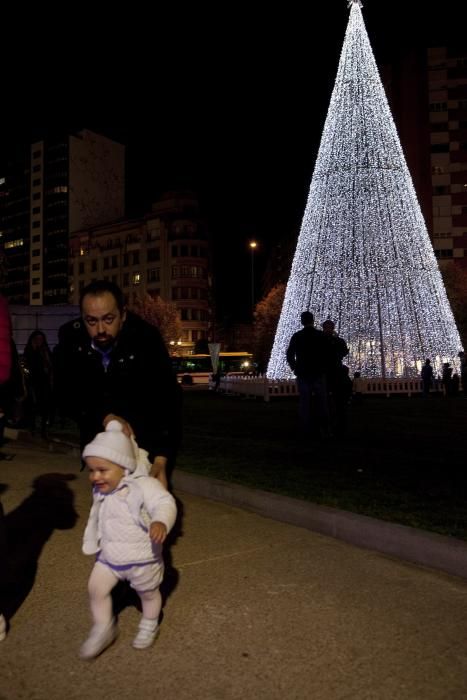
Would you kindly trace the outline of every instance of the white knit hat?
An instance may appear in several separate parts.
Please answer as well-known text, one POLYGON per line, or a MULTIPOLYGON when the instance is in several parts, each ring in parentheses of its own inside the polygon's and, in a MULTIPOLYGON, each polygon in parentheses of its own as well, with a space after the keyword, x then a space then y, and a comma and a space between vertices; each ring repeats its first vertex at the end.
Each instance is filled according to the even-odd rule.
POLYGON ((101 457, 117 464, 132 473, 136 468, 136 457, 132 442, 123 432, 123 428, 120 422, 112 419, 106 426, 105 432, 98 433, 92 441, 85 446, 82 455, 83 459, 90 456, 101 457))

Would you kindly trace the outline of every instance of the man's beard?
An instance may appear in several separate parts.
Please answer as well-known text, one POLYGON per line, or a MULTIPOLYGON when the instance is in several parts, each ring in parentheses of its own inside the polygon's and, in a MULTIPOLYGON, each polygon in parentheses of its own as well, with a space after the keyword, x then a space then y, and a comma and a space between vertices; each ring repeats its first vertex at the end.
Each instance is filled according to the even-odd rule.
POLYGON ((98 348, 103 351, 108 351, 113 345, 116 339, 112 336, 107 336, 100 338, 97 335, 93 340, 94 345, 98 348))

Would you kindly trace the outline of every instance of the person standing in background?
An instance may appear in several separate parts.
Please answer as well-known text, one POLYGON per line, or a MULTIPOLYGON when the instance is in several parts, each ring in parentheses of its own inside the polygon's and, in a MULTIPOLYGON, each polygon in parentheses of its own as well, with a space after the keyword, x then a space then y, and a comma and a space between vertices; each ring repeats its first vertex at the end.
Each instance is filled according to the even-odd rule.
POLYGON ((428 397, 433 380, 433 370, 430 359, 427 358, 422 368, 421 372, 421 376, 423 388, 423 395, 428 397))
POLYGON ((27 382, 28 410, 28 420, 30 429, 33 434, 36 427, 36 417, 40 416, 42 437, 46 438, 48 429, 53 415, 53 370, 52 357, 45 334, 39 330, 35 330, 30 335, 24 351, 24 366, 27 382))
POLYGON ((326 362, 326 377, 330 408, 332 414, 333 422, 332 431, 337 436, 344 436, 347 431, 347 410, 352 394, 352 382, 349 376, 349 368, 343 364, 343 360, 349 353, 349 349, 345 340, 337 334, 333 320, 327 319, 322 325, 323 332, 327 343, 326 362))
POLYGON ((326 379, 327 351, 327 345, 324 333, 314 327, 314 315, 308 311, 303 311, 300 318, 303 328, 292 335, 286 354, 287 362, 295 375, 299 394, 299 412, 302 425, 306 438, 314 434, 322 439, 330 436, 329 413, 326 379))
POLYGON ((11 323, 7 300, 0 294, 0 447, 4 442, 4 431, 6 423, 7 406, 9 401, 8 383, 11 377, 12 361, 12 346, 11 323))
POLYGON ((464 351, 460 351, 458 354, 460 361, 461 366, 460 369, 460 377, 462 389, 464 396, 467 397, 467 359, 464 351))
MULTIPOLYGON (((3 444, 6 418, 6 410, 5 403, 6 401, 5 388, 11 375, 12 358, 11 351, 11 322, 7 302, 5 298, 0 295, 0 436, 1 444, 3 444)), ((6 557, 7 553, 5 527, 3 507, 0 502, 0 578, 1 578, 6 568, 6 557)), ((0 641, 6 638, 7 626, 5 618, 2 612, 3 606, 3 602, 0 598, 0 641)), ((2 589, 2 581, 0 580, 0 592, 2 589)))

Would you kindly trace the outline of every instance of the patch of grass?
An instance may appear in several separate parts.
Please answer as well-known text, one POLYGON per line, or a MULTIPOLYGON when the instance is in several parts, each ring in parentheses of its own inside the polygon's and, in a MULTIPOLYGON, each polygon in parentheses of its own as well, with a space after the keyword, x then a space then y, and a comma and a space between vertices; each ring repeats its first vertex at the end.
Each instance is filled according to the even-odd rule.
POLYGON ((348 437, 324 442, 304 440, 299 433, 297 415, 297 399, 279 398, 267 403, 261 401, 187 390, 184 395, 184 438, 177 464, 179 468, 196 473, 416 527, 467 540, 467 400, 462 396, 447 399, 441 396, 432 396, 427 400, 417 397, 365 397, 353 402, 349 409, 348 437))

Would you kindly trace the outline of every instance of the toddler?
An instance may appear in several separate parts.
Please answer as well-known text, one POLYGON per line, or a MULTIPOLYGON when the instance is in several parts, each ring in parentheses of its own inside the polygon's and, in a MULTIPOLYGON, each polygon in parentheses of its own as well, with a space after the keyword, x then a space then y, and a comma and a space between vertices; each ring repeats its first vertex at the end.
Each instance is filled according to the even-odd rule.
POLYGON ((81 647, 80 656, 84 659, 95 658, 116 639, 117 629, 112 608, 111 591, 120 579, 128 581, 141 599, 142 617, 132 646, 136 649, 144 649, 152 644, 158 632, 158 620, 161 608, 161 595, 159 589, 163 576, 164 566, 162 555, 162 545, 176 518, 175 500, 159 481, 147 475, 150 465, 145 451, 138 447, 133 438, 128 438, 122 431, 122 425, 113 419, 108 423, 104 432, 100 433, 84 448, 82 456, 89 470, 89 477, 93 485, 93 503, 83 539, 83 553, 97 555, 88 585, 91 612, 94 623, 88 638, 81 647))

